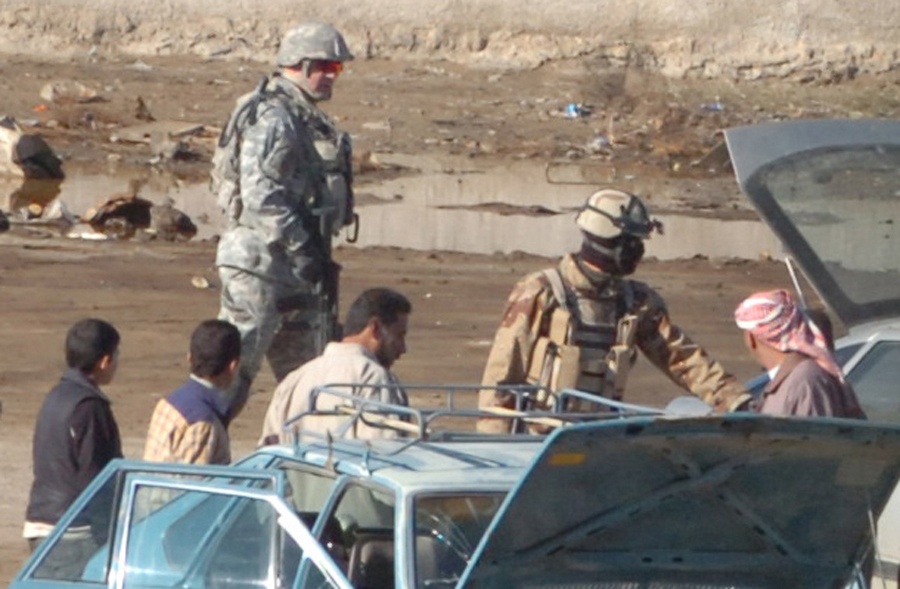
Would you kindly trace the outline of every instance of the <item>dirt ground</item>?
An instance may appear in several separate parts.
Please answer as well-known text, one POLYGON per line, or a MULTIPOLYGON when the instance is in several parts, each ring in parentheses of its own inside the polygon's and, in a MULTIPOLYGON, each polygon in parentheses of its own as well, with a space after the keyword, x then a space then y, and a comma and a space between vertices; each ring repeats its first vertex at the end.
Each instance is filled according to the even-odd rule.
MULTIPOLYGON (((328 110, 356 137, 357 152, 466 154, 473 158, 506 159, 595 158, 657 169, 653 177, 663 184, 688 176, 702 184, 728 180, 728 168, 690 165, 714 147, 719 128, 762 120, 811 116, 896 116, 896 81, 884 78, 819 85, 690 83, 665 80, 635 71, 611 71, 587 58, 520 72, 468 70, 445 63, 356 61, 342 77, 328 110), (583 105, 582 115, 570 125, 560 125, 563 107, 570 102, 583 105)), ((62 340, 68 325, 87 314, 111 320, 123 334, 120 372, 109 389, 129 457, 139 457, 153 403, 187 377, 186 341, 197 321, 215 316, 219 305, 213 242, 88 242, 11 232, 0 235, 0 280, 3 303, 0 309, 0 356, 5 360, 0 376, 0 458, 5 490, 0 497, 0 583, 7 584, 27 554, 20 533, 30 479, 32 426, 41 400, 63 369, 62 340), (211 287, 197 289, 191 279, 205 277, 211 287)), ((104 172, 114 162, 145 166, 153 154, 148 144, 109 140, 127 126, 138 124, 138 96, 155 119, 202 123, 207 131, 188 138, 179 158, 157 162, 185 181, 200 181, 206 176, 215 128, 222 123, 235 97, 251 88, 267 69, 259 64, 190 60, 40 62, 13 56, 0 65, 1 108, 31 131, 43 134, 69 165, 104 172), (86 103, 44 100, 41 89, 54 81, 77 81, 96 91, 100 98, 86 103)), ((368 286, 385 285, 404 291, 414 303, 407 355, 396 364, 397 375, 407 383, 476 383, 508 290, 522 274, 551 264, 553 260, 520 254, 484 256, 447 252, 421 252, 384 248, 339 248, 335 256, 343 266, 342 301, 346 303, 368 286)), ((674 320, 741 379, 756 374, 730 318, 734 307, 750 290, 789 285, 786 269, 778 262, 697 258, 670 262, 645 261, 637 275, 657 288, 667 300, 674 320)), ((256 393, 231 430, 236 457, 252 450, 274 382, 265 370, 254 385, 256 393)), ((627 400, 662 405, 678 391, 643 362, 633 378, 627 400)), ((655 200, 658 208, 712 208, 727 215, 731 193, 698 190, 696 201, 655 200)))

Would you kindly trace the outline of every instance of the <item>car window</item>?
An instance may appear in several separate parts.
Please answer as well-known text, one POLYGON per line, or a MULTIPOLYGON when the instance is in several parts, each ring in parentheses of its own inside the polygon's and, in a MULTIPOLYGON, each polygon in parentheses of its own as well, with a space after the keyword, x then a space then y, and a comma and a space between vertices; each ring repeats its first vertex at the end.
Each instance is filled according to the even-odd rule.
MULTIPOLYGON (((31 576, 36 579, 52 579, 106 584, 112 555, 110 549, 116 534, 116 528, 120 520, 120 493, 129 477, 149 474, 158 478, 185 480, 201 480, 266 488, 272 488, 277 482, 271 473, 261 472, 233 471, 217 476, 211 473, 224 473, 222 467, 202 467, 193 469, 198 474, 188 474, 181 465, 168 465, 160 463, 129 463, 125 461, 118 461, 120 465, 109 472, 104 481, 103 473, 97 476, 99 487, 86 492, 86 503, 72 515, 67 514, 61 523, 66 527, 61 533, 51 535, 40 549, 46 551, 39 559, 31 576)), ((136 507, 136 518, 141 519, 153 509, 154 503, 143 499, 136 507)), ((189 525, 185 525, 182 537, 189 542, 197 531, 189 525)))
POLYGON ((336 482, 336 475, 332 472, 304 467, 292 461, 286 461, 276 466, 285 473, 288 483, 286 493, 288 499, 302 519, 308 526, 312 526, 327 500, 333 492, 336 482))
POLYGON ((459 494, 426 495, 417 497, 415 501, 415 531, 416 553, 415 557, 416 587, 421 589, 443 587, 453 587, 466 566, 488 525, 496 513, 504 498, 504 493, 459 494))
POLYGON ((381 488, 353 483, 346 486, 325 521, 320 540, 337 564, 346 572, 348 580, 355 587, 367 587, 371 589, 394 589, 395 501, 393 493, 381 488))
POLYGON ((206 589, 276 589, 310 587, 332 587, 325 576, 305 556, 299 545, 279 524, 278 512, 267 501, 245 496, 142 485, 135 492, 126 532, 125 581, 123 589, 183 587, 201 587, 206 589), (297 582, 297 574, 305 561, 303 583, 297 582))
POLYGON ((870 420, 894 423, 900 423, 900 398, 897 387, 897 368, 900 364, 900 341, 882 341, 873 346, 855 366, 848 376, 848 380, 853 386, 865 411, 870 420))

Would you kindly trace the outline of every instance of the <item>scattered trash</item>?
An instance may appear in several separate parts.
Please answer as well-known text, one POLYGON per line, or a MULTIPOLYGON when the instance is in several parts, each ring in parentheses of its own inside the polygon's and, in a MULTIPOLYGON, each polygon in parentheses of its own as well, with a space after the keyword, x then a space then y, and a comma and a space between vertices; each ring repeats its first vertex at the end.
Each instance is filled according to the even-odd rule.
POLYGON ((146 231, 152 238, 167 241, 186 241, 192 239, 197 233, 198 229, 188 215, 174 207, 170 200, 163 204, 153 206, 150 211, 151 221, 146 231))
POLYGON ((354 174, 361 174, 369 172, 374 172, 385 168, 385 165, 382 163, 374 152, 366 150, 361 152, 354 152, 352 155, 351 165, 354 174))
POLYGON ((10 195, 9 208, 17 220, 23 222, 31 222, 52 223, 60 225, 69 226, 76 224, 78 220, 77 216, 70 212, 67 206, 58 199, 61 189, 62 179, 26 179, 21 186, 10 195))
POLYGON ((152 114, 149 108, 141 96, 138 96, 136 102, 135 117, 139 120, 150 122, 157 120, 152 114))
POLYGON ((82 232, 73 231, 66 233, 66 237, 74 239, 80 239, 92 241, 102 241, 110 239, 109 235, 103 233, 91 232, 82 231, 82 232))
POLYGON ((591 140, 586 146, 587 151, 592 154, 607 154, 610 152, 611 144, 610 140, 604 135, 598 135, 591 140))
POLYGON ((47 102, 56 103, 64 103, 68 102, 81 103, 85 103, 96 102, 105 100, 97 91, 79 82, 73 81, 54 81, 46 84, 40 91, 40 97, 47 102))
POLYGON ((139 71, 143 71, 145 72, 154 70, 153 66, 147 64, 141 60, 137 60, 132 64, 128 67, 135 70, 139 71))
POLYGON ((77 216, 72 213, 62 201, 57 199, 52 201, 46 206, 42 206, 37 203, 32 203, 22 211, 27 213, 26 220, 32 220, 56 224, 63 226, 70 226, 75 225, 78 221, 77 216))
POLYGON ((160 120, 127 127, 118 130, 110 139, 113 142, 151 143, 155 136, 166 136, 177 139, 202 134, 205 129, 204 125, 185 121, 167 120, 160 120))
POLYGON ((717 100, 715 101, 701 104, 701 110, 708 112, 721 112, 725 110, 725 104, 717 100))
POLYGON ((189 159, 192 154, 190 147, 186 142, 167 134, 155 133, 151 136, 150 147, 153 156, 149 163, 153 164, 157 164, 163 161, 178 159, 189 159))
POLYGON ((201 276, 193 276, 191 279, 191 283, 195 288, 200 289, 209 289, 211 286, 208 280, 201 276))
POLYGON ((60 159, 40 135, 24 133, 16 121, 10 117, 2 117, 0 121, 0 174, 29 178, 40 179, 54 178, 59 179, 63 178, 62 163, 60 159))
POLYGON ((564 116, 571 119, 587 117, 592 113, 591 109, 579 103, 568 103, 564 110, 564 116))
POLYGON ((134 236, 138 228, 149 228, 151 221, 150 209, 154 204, 150 201, 134 195, 114 197, 95 208, 89 209, 84 216, 85 220, 96 232, 119 239, 126 239, 134 236))
POLYGON ((388 120, 365 122, 362 124, 362 128, 366 130, 375 131, 391 132, 392 128, 392 123, 388 120))

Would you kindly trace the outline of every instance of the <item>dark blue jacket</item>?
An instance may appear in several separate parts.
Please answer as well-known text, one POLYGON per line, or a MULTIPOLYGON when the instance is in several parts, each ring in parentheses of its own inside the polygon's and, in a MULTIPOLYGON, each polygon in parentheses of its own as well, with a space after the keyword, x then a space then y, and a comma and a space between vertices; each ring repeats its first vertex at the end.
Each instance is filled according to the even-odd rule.
POLYGON ((33 468, 34 478, 25 517, 28 521, 55 524, 72 503, 96 475, 112 459, 122 457, 120 434, 111 410, 109 399, 78 370, 69 369, 62 377, 60 381, 47 395, 37 418, 33 442, 33 468))

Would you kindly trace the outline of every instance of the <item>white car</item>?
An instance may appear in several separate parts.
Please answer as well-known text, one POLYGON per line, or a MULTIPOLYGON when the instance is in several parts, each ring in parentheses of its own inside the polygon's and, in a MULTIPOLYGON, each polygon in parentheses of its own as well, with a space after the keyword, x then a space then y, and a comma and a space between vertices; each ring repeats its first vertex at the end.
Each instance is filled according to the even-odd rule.
MULTIPOLYGON (((805 120, 763 124, 726 130, 725 137, 738 182, 765 222, 775 232, 809 284, 849 331, 835 342, 836 355, 871 421, 900 424, 900 122, 889 120, 805 120)), ((900 558, 900 493, 892 500, 878 524, 878 550, 875 574, 892 587, 897 587, 900 558)), ((797 279, 794 285, 803 296, 802 283, 797 279)))

